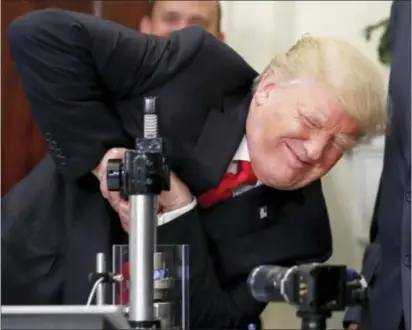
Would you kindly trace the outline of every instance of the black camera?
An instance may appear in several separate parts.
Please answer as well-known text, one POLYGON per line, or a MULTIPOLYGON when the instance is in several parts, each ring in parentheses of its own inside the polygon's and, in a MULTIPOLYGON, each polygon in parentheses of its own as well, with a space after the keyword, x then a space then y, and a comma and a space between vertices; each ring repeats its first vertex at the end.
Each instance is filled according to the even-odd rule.
POLYGON ((302 329, 326 329, 326 319, 330 317, 333 311, 343 311, 349 306, 361 304, 365 301, 366 287, 366 283, 362 276, 344 266, 338 265, 328 265, 313 263, 286 268, 277 266, 269 266, 265 265, 255 268, 249 276, 248 283, 251 293, 256 300, 264 302, 275 302, 284 301, 297 307, 297 316, 302 319, 302 329))

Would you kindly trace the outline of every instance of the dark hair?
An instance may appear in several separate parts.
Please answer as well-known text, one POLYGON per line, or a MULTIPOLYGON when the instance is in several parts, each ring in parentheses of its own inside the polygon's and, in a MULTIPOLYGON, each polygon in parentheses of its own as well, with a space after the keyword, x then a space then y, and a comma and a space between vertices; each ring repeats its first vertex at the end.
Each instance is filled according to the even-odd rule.
MULTIPOLYGON (((217 18, 218 30, 219 34, 221 31, 221 27, 222 23, 221 24, 222 10, 220 1, 216 1, 217 5, 217 18)), ((151 17, 153 13, 154 8, 155 4, 160 0, 149 0, 149 16, 151 17)))

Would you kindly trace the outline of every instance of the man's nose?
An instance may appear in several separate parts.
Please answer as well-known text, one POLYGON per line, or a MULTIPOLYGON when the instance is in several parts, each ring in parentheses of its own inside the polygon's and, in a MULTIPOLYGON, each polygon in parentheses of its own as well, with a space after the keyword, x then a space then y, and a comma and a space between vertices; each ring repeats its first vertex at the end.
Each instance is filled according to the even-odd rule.
POLYGON ((309 140, 305 141, 304 146, 306 154, 308 161, 313 162, 319 161, 323 156, 324 152, 326 148, 330 142, 330 138, 326 135, 322 134, 317 134, 316 136, 312 136, 309 140))

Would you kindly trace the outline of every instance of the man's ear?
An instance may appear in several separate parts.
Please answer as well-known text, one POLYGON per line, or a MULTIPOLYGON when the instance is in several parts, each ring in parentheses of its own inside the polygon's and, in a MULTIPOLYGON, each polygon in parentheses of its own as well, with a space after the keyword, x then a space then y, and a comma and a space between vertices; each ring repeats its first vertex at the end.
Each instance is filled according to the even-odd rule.
POLYGON ((255 99, 258 105, 262 105, 266 100, 269 96, 269 94, 275 87, 275 81, 273 73, 271 71, 267 71, 269 72, 264 73, 259 82, 257 88, 256 86, 255 99))
POLYGON ((151 34, 151 21, 149 17, 147 16, 145 16, 141 19, 140 24, 140 32, 147 34, 151 34))

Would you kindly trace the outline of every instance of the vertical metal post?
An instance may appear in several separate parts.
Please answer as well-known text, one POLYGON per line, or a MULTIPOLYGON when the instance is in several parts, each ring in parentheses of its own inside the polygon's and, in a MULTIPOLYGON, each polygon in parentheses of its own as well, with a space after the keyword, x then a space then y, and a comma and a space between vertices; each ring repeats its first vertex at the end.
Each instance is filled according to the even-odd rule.
POLYGON ((130 274, 129 291, 129 324, 136 329, 150 329, 160 327, 160 321, 154 317, 154 258, 157 229, 157 197, 162 191, 170 189, 170 171, 166 159, 164 139, 158 137, 158 122, 156 104, 156 97, 144 97, 144 138, 137 137, 135 141, 135 150, 126 151, 124 158, 124 166, 120 160, 109 160, 107 174, 108 190, 113 191, 122 191, 124 195, 129 197, 129 270, 130 274))
MULTIPOLYGON (((98 274, 102 274, 106 272, 106 265, 105 254, 103 253, 98 253, 96 257, 96 271, 98 274)), ((96 295, 96 305, 104 305, 105 303, 105 290, 106 288, 104 283, 99 283, 97 288, 96 295)))
POLYGON ((129 197, 131 202, 130 209, 129 240, 130 275, 133 280, 130 283, 130 303, 129 318, 133 321, 146 321, 154 319, 153 302, 154 287, 153 282, 154 256, 155 249, 154 246, 154 241, 156 226, 156 210, 155 206, 156 196, 134 195, 129 197))
MULTIPOLYGON (((130 202, 129 247, 129 257, 130 273, 132 281, 130 283, 130 301, 129 320, 139 322, 150 322, 154 320, 154 285, 153 281, 154 265, 154 257, 157 232, 157 196, 152 193, 142 193, 130 196, 130 202)), ((146 97, 144 105, 144 138, 149 140, 157 138, 158 134, 156 107, 156 98, 152 97, 146 97)), ((150 158, 146 160, 146 166, 151 162, 150 158)), ((146 184, 150 182, 146 181, 146 184)))

